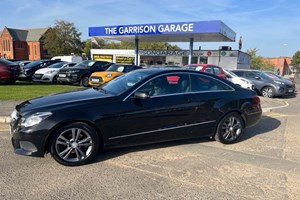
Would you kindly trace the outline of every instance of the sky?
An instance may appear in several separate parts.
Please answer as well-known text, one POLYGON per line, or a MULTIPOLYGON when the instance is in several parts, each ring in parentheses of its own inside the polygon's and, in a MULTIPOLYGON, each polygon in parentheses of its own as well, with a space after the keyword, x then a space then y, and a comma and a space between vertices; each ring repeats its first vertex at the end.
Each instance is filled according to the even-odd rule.
MULTIPOLYGON (((53 27, 56 20, 63 20, 74 24, 78 31, 82 33, 81 37, 82 41, 88 39, 88 27, 140 24, 204 21, 217 20, 221 20, 236 33, 236 42, 203 42, 194 44, 194 50, 201 46, 201 50, 217 50, 221 46, 231 46, 233 50, 238 49, 238 42, 241 35, 243 39, 242 51, 246 51, 252 49, 257 49, 257 55, 265 57, 276 57, 287 56, 291 57, 298 51, 300 51, 300 1, 292 0, 190 0, 186 1, 180 0, 1 0, 0 25, 1 32, 4 27, 20 29, 53 27)), ((171 43, 177 45, 183 49, 189 49, 189 43, 171 43)))

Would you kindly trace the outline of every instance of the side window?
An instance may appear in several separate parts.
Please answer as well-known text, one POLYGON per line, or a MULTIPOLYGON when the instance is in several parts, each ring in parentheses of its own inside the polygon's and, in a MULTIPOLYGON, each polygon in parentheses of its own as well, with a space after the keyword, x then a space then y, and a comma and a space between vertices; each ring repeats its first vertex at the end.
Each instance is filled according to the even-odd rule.
POLYGON ((233 71, 233 74, 234 72, 237 76, 241 77, 244 77, 244 73, 241 71, 233 71))
POLYGON ((191 90, 192 92, 209 91, 220 91, 231 90, 233 89, 224 83, 218 80, 214 79, 213 78, 201 75, 191 75, 191 90))
POLYGON ((253 74, 255 73, 249 72, 245 72, 245 77, 251 79, 256 79, 254 78, 258 75, 253 74))
POLYGON ((148 94, 150 96, 156 96, 174 94, 185 93, 190 91, 190 84, 189 75, 181 74, 172 75, 167 75, 158 77, 150 81, 138 90, 140 92, 144 92, 148 94))
POLYGON ((203 71, 207 73, 213 74, 213 70, 211 66, 209 66, 203 71))
POLYGON ((213 67, 214 73, 215 74, 221 74, 221 69, 218 67, 213 67))
POLYGON ((134 66, 126 66, 124 70, 122 71, 125 72, 129 72, 133 70, 134 70, 134 66))

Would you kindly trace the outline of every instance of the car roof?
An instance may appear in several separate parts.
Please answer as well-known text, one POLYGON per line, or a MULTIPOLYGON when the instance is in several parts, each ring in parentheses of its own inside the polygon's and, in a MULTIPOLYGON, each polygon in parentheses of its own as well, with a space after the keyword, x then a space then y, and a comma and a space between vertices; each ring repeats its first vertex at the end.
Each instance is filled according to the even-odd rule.
POLYGON ((260 71, 262 70, 250 69, 235 69, 233 70, 230 71, 260 71))
POLYGON ((188 64, 184 66, 201 66, 205 67, 210 66, 215 66, 220 67, 220 66, 213 64, 204 64, 198 63, 200 64, 188 64))
POLYGON ((182 72, 194 73, 194 74, 196 73, 205 75, 219 78, 222 80, 222 78, 218 77, 215 75, 203 72, 187 69, 181 68, 173 68, 169 67, 171 68, 150 68, 140 69, 132 71, 132 72, 141 71, 153 74, 169 72, 171 73, 182 72))

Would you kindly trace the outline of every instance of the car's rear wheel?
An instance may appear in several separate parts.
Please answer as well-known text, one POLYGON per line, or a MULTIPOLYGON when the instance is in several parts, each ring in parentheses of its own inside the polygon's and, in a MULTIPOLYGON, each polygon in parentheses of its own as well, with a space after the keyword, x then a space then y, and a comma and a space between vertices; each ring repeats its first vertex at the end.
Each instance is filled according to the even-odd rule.
POLYGON ((51 141, 50 152, 54 159, 61 164, 68 166, 77 166, 86 164, 90 162, 96 155, 98 151, 99 147, 99 138, 95 129, 85 123, 76 122, 66 125, 62 127, 56 132, 51 141))
POLYGON ((268 86, 264 87, 261 91, 261 93, 263 97, 272 98, 275 96, 275 91, 273 87, 268 86))
POLYGON ((236 142, 242 133, 244 128, 244 123, 241 117, 238 113, 232 112, 234 113, 230 113, 223 117, 223 119, 219 122, 215 136, 215 140, 216 140, 224 144, 231 144, 236 142))
POLYGON ((87 76, 83 76, 85 77, 82 77, 81 81, 80 85, 81 83, 81 86, 88 87, 89 85, 89 77, 87 76))

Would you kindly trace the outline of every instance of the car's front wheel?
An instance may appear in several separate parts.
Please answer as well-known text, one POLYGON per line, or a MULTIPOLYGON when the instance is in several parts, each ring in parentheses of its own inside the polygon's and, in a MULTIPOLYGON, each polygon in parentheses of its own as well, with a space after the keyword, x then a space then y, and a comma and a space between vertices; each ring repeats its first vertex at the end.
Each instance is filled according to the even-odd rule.
POLYGON ((263 97, 272 98, 275 96, 275 92, 274 88, 273 88, 269 86, 265 87, 264 87, 261 92, 261 93, 263 97))
POLYGON ((90 162, 96 155, 98 151, 99 147, 99 138, 97 133, 95 129, 85 123, 75 122, 77 123, 72 123, 64 126, 59 129, 54 135, 51 141, 50 152, 52 156, 55 160, 61 164, 68 166, 77 166, 86 164, 90 162))
POLYGON ((90 86, 89 85, 89 77, 88 76, 84 76, 83 78, 82 76, 81 83, 80 82, 81 86, 86 87, 90 86))
POLYGON ((219 123, 217 127, 217 130, 215 135, 215 139, 220 142, 224 144, 231 144, 237 141, 238 137, 239 138, 243 131, 244 127, 244 123, 241 117, 238 113, 233 113, 235 112, 231 113, 230 113, 223 117, 223 118, 219 123))

